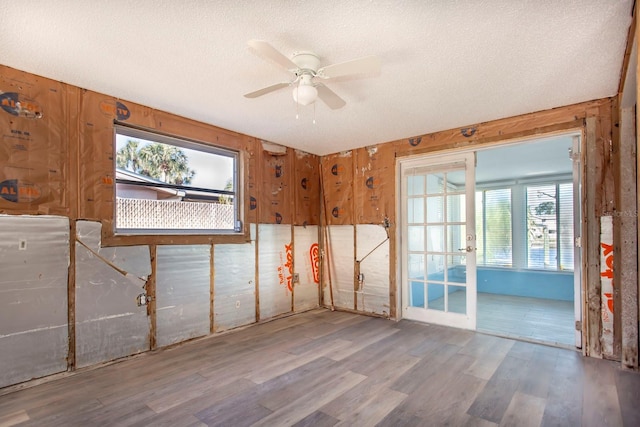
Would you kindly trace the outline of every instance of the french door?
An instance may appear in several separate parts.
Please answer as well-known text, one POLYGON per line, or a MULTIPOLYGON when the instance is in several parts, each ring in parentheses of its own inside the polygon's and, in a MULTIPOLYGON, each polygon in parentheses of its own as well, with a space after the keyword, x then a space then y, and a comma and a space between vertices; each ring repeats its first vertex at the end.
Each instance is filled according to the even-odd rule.
POLYGON ((400 161, 401 196, 400 217, 402 222, 401 251, 402 314, 404 318, 468 329, 476 329, 476 246, 475 223, 475 153, 458 155, 430 157, 400 161))

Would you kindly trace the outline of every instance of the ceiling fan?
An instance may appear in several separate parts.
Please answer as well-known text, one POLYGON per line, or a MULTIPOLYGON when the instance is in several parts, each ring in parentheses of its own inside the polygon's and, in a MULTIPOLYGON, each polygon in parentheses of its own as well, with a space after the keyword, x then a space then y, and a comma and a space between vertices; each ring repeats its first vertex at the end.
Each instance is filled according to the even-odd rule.
POLYGON ((292 86, 294 101, 301 105, 305 106, 315 102, 318 97, 331 109, 339 109, 347 103, 322 82, 334 78, 362 74, 377 74, 380 70, 380 60, 375 56, 369 56, 341 63, 320 67, 320 58, 312 52, 303 52, 297 53, 290 59, 277 50, 266 41, 258 40, 249 40, 248 45, 264 58, 272 61, 292 73, 294 77, 292 81, 279 83, 243 95, 247 98, 256 98, 281 89, 292 86))

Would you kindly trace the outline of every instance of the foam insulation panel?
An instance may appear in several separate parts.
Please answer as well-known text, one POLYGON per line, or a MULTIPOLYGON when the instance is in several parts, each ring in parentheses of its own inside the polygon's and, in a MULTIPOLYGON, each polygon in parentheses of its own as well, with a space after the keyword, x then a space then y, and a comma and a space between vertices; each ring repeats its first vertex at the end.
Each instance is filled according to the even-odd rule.
POLYGON ((157 345, 161 347, 209 334, 210 330, 210 311, 211 267, 210 263, 211 245, 186 245, 184 246, 158 246, 156 260, 156 333, 157 345))
POLYGON ((356 259, 360 261, 360 273, 365 277, 356 295, 358 311, 388 315, 390 311, 389 294, 390 259, 389 250, 389 243, 385 228, 378 225, 356 225, 356 259))
POLYGON ((112 247, 106 248, 100 247, 101 223, 78 220, 77 225, 76 259, 76 366, 82 367, 119 358, 148 350, 150 346, 150 325, 146 307, 137 305, 137 296, 143 293, 146 279, 151 273, 150 252, 147 246, 112 247), (126 276, 117 270, 113 266, 127 273, 126 276))
POLYGON ((291 225, 281 225, 259 224, 258 229, 258 255, 260 319, 266 319, 291 311, 293 268, 292 262, 293 256, 291 234, 291 225))
POLYGON ((69 260, 69 219, 62 217, 36 216, 10 216, 0 215, 0 328, 0 388, 5 386, 67 370, 68 340, 67 309, 67 287, 69 260))
POLYGON ((318 226, 294 226, 294 271, 299 274, 299 282, 294 285, 294 312, 302 311, 314 308, 319 306, 319 274, 320 258, 318 242, 318 226))
POLYGON ((234 328, 256 322, 255 275, 255 244, 256 224, 250 224, 251 242, 244 244, 218 244, 214 246, 214 327, 216 332, 234 328))
MULTIPOLYGON (((333 303, 334 307, 354 309, 354 227, 350 225, 341 225, 339 226, 329 226, 328 231, 328 237, 326 241, 328 264, 332 270, 330 272, 333 291, 333 303)), ((324 290, 324 303, 327 307, 331 305, 331 301, 329 289, 329 278, 325 267, 323 292, 324 290)))

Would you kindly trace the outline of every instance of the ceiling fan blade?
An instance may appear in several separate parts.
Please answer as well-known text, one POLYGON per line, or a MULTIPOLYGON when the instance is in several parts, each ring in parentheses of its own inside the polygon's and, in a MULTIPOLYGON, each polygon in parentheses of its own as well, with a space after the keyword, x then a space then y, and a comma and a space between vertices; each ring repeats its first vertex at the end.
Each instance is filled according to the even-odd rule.
POLYGON ((275 91, 289 86, 291 84, 289 83, 278 83, 250 93, 244 95, 244 97, 249 98, 256 98, 261 96, 275 91))
POLYGON ((284 68, 288 70, 295 70, 298 68, 296 64, 287 57, 277 50, 267 42, 262 40, 248 40, 248 45, 264 58, 270 60, 284 68))
POLYGON ((346 102, 341 98, 334 92, 326 86, 320 84, 316 86, 318 93, 318 97, 328 106, 332 109, 337 109, 341 108, 346 105, 346 102))
POLYGON ((374 56, 369 56, 341 63, 330 65, 322 68, 317 72, 318 77, 325 78, 325 79, 338 77, 355 74, 377 74, 380 70, 380 61, 378 57, 374 56))

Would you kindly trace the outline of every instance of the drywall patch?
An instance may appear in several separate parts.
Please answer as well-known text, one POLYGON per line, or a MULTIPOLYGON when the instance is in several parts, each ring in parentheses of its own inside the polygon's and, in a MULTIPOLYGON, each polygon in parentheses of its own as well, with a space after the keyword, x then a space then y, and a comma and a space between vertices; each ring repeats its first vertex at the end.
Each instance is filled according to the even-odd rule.
POLYGON ((0 335, 0 388, 35 378, 41 377, 66 370, 68 349, 67 303, 67 281, 69 261, 69 218, 50 216, 16 216, 0 215, 0 335))

